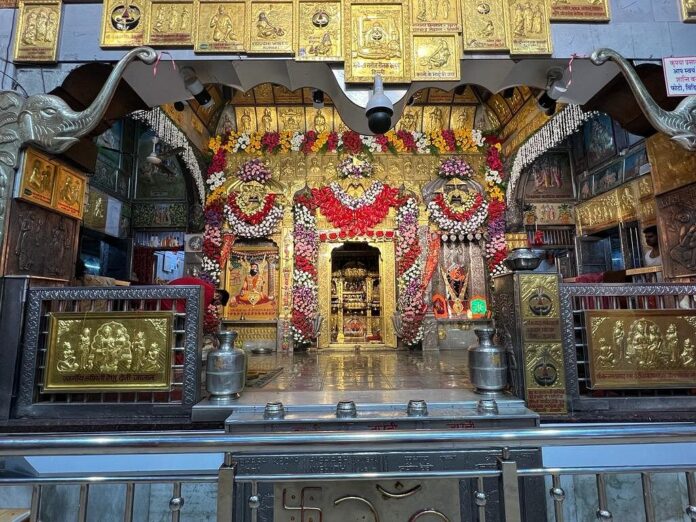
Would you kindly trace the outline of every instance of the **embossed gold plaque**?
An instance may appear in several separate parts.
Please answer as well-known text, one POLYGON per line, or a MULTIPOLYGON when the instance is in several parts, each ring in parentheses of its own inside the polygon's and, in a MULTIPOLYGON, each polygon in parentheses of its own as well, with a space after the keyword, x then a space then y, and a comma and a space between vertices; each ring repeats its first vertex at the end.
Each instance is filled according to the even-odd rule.
POLYGON ((20 62, 55 62, 57 54, 57 44, 60 31, 62 4, 61 0, 55 1, 46 0, 38 1, 31 1, 21 0, 19 3, 14 50, 14 60, 20 62))
POLYGON ((108 0, 103 3, 101 42, 101 47, 135 47, 144 44, 148 20, 150 15, 150 0, 108 0))
POLYGON ((434 131, 445 128, 448 121, 451 107, 452 106, 446 105, 441 106, 437 105, 435 106, 427 106, 423 108, 423 124, 422 122, 423 131, 434 131))
POLYGON ((506 24, 509 37, 510 53, 514 55, 547 55, 552 53, 552 46, 550 36, 550 21, 547 0, 505 0, 507 8, 506 24))
POLYGON ((546 275, 538 274, 524 274, 520 275, 521 295, 521 309, 523 319, 547 319, 559 317, 559 302, 557 276, 552 274, 546 275))
POLYGON ((277 112, 275 107, 260 107, 256 106, 256 114, 258 125, 258 130, 261 132, 277 132, 277 112))
POLYGON ((243 1, 226 2, 201 0, 196 3, 197 11, 194 51, 211 53, 218 52, 241 52, 245 50, 249 31, 249 21, 247 15, 247 4, 243 1))
POLYGON ((397 129, 401 130, 414 132, 422 130, 423 110, 423 106, 407 106, 404 111, 402 116, 397 124, 397 129))
POLYGON ((376 74, 380 74, 385 82, 398 83, 411 81, 411 34, 408 19, 410 5, 409 0, 381 0, 375 3, 364 0, 346 0, 344 4, 345 72, 347 82, 359 82, 372 83, 376 74))
POLYGON ((255 107, 239 107, 235 112, 237 123, 237 128, 238 132, 242 132, 249 133, 257 131, 257 125, 255 107))
POLYGON ((696 154, 685 150, 678 143, 661 133, 657 133, 646 140, 647 151, 652 170, 651 174, 654 184, 655 194, 661 194, 693 182, 696 169, 696 154))
POLYGON ((696 22, 696 0, 680 0, 682 16, 682 20, 685 22, 696 22))
POLYGON ((454 106, 453 104, 450 117, 450 129, 463 129, 474 128, 474 124, 476 109, 476 105, 454 106))
POLYGON ((696 275, 696 184, 692 184, 659 196, 656 198, 658 211, 660 249, 663 267, 663 273, 666 278, 686 277, 696 275))
POLYGON ((326 1, 322 2, 310 1, 298 1, 295 19, 296 28, 295 33, 297 38, 296 49, 296 61, 343 61, 342 14, 342 7, 340 1, 326 1))
POLYGON ((696 310, 595 310, 586 312, 591 381, 591 387, 595 389, 658 388, 692 388, 696 379, 696 310))
POLYGON ((490 51, 507 50, 509 46, 505 21, 506 15, 505 0, 487 0, 483 1, 463 1, 463 51, 490 51))
POLYGON ((59 166, 52 197, 52 208, 61 213, 80 219, 82 218, 84 207, 84 201, 86 186, 86 178, 82 175, 64 166, 59 166))
POLYGON ((423 80, 458 81, 460 77, 460 59, 459 38, 458 34, 439 34, 435 35, 429 34, 413 34, 413 54, 412 77, 414 81, 423 80))
POLYGON ((551 21, 589 21, 604 22, 610 20, 610 15, 609 0, 551 0, 551 21))
POLYGON ((290 106, 288 107, 278 107, 278 123, 279 131, 292 131, 305 132, 305 113, 303 107, 290 106))
POLYGON ((154 312, 138 313, 126 312, 92 313, 71 312, 67 313, 54 313, 50 315, 47 355, 43 389, 48 392, 101 392, 117 390, 167 390, 170 386, 172 331, 172 314, 168 312, 154 312))
POLYGON ((24 161, 19 197, 28 201, 47 207, 51 206, 57 167, 48 157, 43 155, 32 149, 27 149, 24 161))
POLYGON ((294 29, 293 16, 293 2, 257 2, 251 1, 251 19, 249 52, 264 53, 275 53, 286 54, 293 53, 293 34, 294 29))
POLYGON ((179 1, 167 1, 153 0, 151 4, 151 14, 149 19, 147 39, 149 45, 160 46, 188 46, 193 45, 193 33, 195 12, 193 2, 189 0, 179 1))
POLYGON ((333 130, 333 110, 329 107, 325 107, 318 109, 311 107, 305 107, 306 121, 306 128, 310 130, 314 130, 319 133, 324 132, 329 132, 333 130))
POLYGON ((436 33, 443 32, 445 33, 461 31, 460 15, 459 10, 460 0, 412 0, 411 5, 411 21, 413 31, 436 33))
POLYGON ((524 348, 525 382, 525 393, 528 406, 538 413, 551 414, 563 414, 567 412, 566 399, 564 359, 562 344, 558 342, 541 342, 537 343, 525 343, 524 348))

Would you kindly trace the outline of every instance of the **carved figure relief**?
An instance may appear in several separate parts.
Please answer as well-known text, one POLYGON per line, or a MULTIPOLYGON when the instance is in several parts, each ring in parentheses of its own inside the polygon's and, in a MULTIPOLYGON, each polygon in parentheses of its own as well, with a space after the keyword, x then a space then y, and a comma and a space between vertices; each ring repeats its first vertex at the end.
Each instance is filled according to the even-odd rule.
POLYGON ((424 35, 413 35, 414 52, 413 75, 413 80, 431 80, 435 79, 448 80, 459 80, 460 76, 459 69, 460 60, 459 43, 459 38, 457 34, 443 35, 438 36, 424 35))
POLYGON ((505 11, 504 0, 487 0, 485 1, 463 2, 463 38, 465 50, 504 50, 508 48, 505 23, 505 11))
POLYGON ((342 34, 341 3, 336 1, 326 2, 307 2, 301 1, 298 8, 297 31, 298 38, 296 59, 303 61, 341 61, 343 45, 342 34))
POLYGON ((148 43, 155 45, 193 45, 193 20, 192 15, 194 6, 192 2, 161 2, 157 1, 152 3, 149 29, 148 36, 148 43))
POLYGON ((101 47, 114 47, 140 45, 144 43, 150 7, 150 0, 136 0, 132 1, 112 0, 104 4, 105 14, 102 18, 101 47))
POLYGON ((279 53, 293 53, 293 7, 292 2, 265 2, 261 3, 251 2, 251 31, 249 51, 254 52, 279 53))
POLYGON ((546 0, 507 0, 507 25, 510 38, 510 53, 515 54, 551 54, 550 29, 550 20, 546 0))
POLYGON ((18 35, 15 41, 14 56, 15 61, 48 62, 56 61, 57 45, 62 6, 60 1, 29 1, 19 2, 18 35))
POLYGON ((663 264, 664 276, 668 278, 688 276, 696 274, 696 203, 696 186, 690 185, 657 197, 656 202, 659 209, 658 216, 661 246, 668 255, 663 255, 663 264))

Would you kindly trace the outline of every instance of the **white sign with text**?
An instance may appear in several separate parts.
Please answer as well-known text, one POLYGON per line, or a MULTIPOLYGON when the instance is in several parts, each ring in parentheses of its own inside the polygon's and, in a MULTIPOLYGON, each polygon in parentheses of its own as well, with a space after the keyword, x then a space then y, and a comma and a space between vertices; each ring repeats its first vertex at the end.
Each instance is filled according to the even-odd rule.
POLYGON ((663 67, 665 78, 667 92, 668 96, 683 96, 696 95, 696 57, 669 57, 663 59, 663 67))

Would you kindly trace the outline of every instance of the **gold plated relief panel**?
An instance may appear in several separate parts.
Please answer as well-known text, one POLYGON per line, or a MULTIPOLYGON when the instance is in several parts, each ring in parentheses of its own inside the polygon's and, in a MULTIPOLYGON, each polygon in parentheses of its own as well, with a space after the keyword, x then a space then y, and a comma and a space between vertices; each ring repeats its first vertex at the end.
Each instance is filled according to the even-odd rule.
POLYGON ((610 20, 610 13, 609 0, 551 0, 551 21, 571 21, 605 22, 610 20))
POLYGON ((296 5, 295 21, 296 51, 296 60, 301 61, 343 61, 343 47, 342 6, 340 1, 309 1, 297 0, 296 5))
POLYGON ((144 44, 150 12, 150 0, 130 0, 126 2, 119 0, 106 0, 103 5, 104 11, 102 16, 101 47, 135 47, 144 44))
POLYGON ((149 19, 147 40, 149 45, 160 46, 193 46, 194 22, 195 11, 193 1, 189 0, 179 1, 170 1, 152 0, 151 5, 151 15, 149 19))
POLYGON ((638 219, 643 223, 655 222, 655 203, 653 197, 653 185, 649 176, 642 177, 603 194, 597 196, 576 206, 576 223, 582 232, 602 229, 619 223, 638 219))
POLYGON ((681 9, 682 17, 683 22, 696 22, 696 0, 679 0, 681 9))
POLYGON ((449 81, 460 81, 460 39, 458 33, 446 34, 438 34, 424 33, 413 35, 413 51, 412 80, 417 81, 430 81, 434 80, 449 81))
POLYGON ((285 54, 293 54, 294 37, 293 6, 292 1, 272 1, 258 2, 252 0, 250 4, 251 19, 249 52, 254 53, 285 54))
POLYGON ((546 0, 505 0, 507 9, 506 24, 509 37, 510 53, 514 55, 547 55, 552 54, 552 47, 550 35, 550 24, 549 7, 546 0))
POLYGON ((646 140, 647 151, 651 167, 651 176, 654 184, 655 194, 660 194, 694 182, 696 170, 696 154, 685 150, 673 140, 661 133, 657 133, 646 140))
POLYGON ((168 312, 111 312, 107 314, 70 312, 66 313, 54 313, 50 315, 47 355, 44 379, 44 392, 97 392, 117 390, 167 390, 170 386, 172 331, 172 313, 168 312))
POLYGON ((411 0, 411 23, 413 31, 433 33, 438 33, 459 32, 461 28, 459 7, 460 9, 460 0, 411 0))
POLYGON ((14 60, 20 62, 55 62, 57 55, 57 47, 60 30, 62 4, 61 0, 55 1, 46 0, 38 1, 27 1, 21 0, 19 4, 14 51, 14 60))
POLYGON ((509 49, 508 36, 506 30, 506 12, 505 0, 469 1, 463 0, 463 51, 502 51, 509 49))
POLYGON ((196 26, 194 51, 212 53, 219 52, 241 52, 246 50, 249 34, 248 7, 246 1, 230 1, 226 2, 199 0, 195 2, 196 14, 196 26))
POLYGON ((696 310, 595 310, 586 312, 586 323, 588 331, 588 346, 590 363, 591 387, 595 389, 661 388, 679 387, 692 388, 696 379, 696 310))
POLYGON ((397 83, 411 81, 411 26, 409 22, 410 0, 381 0, 372 2, 365 0, 344 0, 344 39, 345 76, 347 82, 373 83, 375 74, 381 74, 384 81, 397 83))

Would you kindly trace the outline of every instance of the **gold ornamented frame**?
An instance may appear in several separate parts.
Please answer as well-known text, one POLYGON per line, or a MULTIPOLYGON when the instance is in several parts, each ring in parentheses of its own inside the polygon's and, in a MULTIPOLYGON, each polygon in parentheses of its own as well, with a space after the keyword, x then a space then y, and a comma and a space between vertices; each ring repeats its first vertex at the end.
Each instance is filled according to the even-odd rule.
POLYGON ((506 24, 510 47, 510 55, 552 55, 552 45, 550 31, 550 19, 549 6, 547 0, 505 0, 507 9, 506 24))
POLYGON ((60 165, 55 180, 51 207, 58 212, 78 219, 82 219, 84 208, 84 202, 87 183, 86 177, 64 166, 60 165))
POLYGON ((276 0, 257 1, 251 0, 249 8, 250 12, 249 23, 249 43, 247 49, 249 53, 288 54, 294 54, 294 7, 292 1, 276 0))
POLYGON ((693 0, 680 0, 680 5, 681 9, 682 19, 685 22, 696 23, 696 3, 693 2, 693 0))
POLYGON ((343 61, 343 10, 341 2, 337 0, 295 0, 295 10, 294 17, 295 27, 294 31, 295 37, 295 60, 300 61, 323 61, 338 62, 343 61))
POLYGON ((100 47, 136 47, 144 44, 150 15, 150 0, 129 0, 125 2, 121 0, 106 0, 103 5, 101 37, 100 47))
POLYGON ((58 40, 60 35, 62 4, 61 0, 20 0, 16 29, 13 60, 17 62, 35 62, 48 63, 56 61, 58 40))
POLYGON ((592 389, 683 388, 692 388, 696 379, 696 310, 673 310, 594 310, 585 312, 588 337, 588 354, 592 389))
POLYGON ((558 0, 551 0, 551 21, 556 22, 606 22, 610 21, 611 16, 609 0, 566 0, 562 2, 558 0))
POLYGON ((443 34, 419 33, 413 35, 413 46, 412 81, 457 81, 461 80, 460 65, 461 58, 460 39, 458 33, 443 34))
POLYGON ((51 162, 50 158, 40 153, 33 149, 28 148, 24 156, 22 173, 19 191, 19 197, 32 203, 51 208, 54 189, 58 167, 55 163, 51 162))
POLYGON ((249 34, 249 11, 248 2, 242 1, 196 0, 194 5, 196 13, 194 41, 194 51, 198 53, 243 52, 247 49, 249 34))
POLYGON ((463 41, 463 50, 479 52, 484 51, 505 51, 509 49, 509 39, 506 20, 507 11, 504 0, 490 0, 486 2, 463 2, 463 11, 462 15, 463 25, 462 37, 463 41))
POLYGON ((147 28, 146 41, 152 46, 179 47, 177 46, 189 47, 194 45, 194 33, 197 26, 196 16, 197 11, 192 0, 151 0, 149 21, 147 28))
POLYGON ((171 385, 171 359, 173 314, 169 312, 124 312, 94 313, 67 312, 50 314, 49 331, 43 391, 48 392, 74 392, 143 391, 168 390, 171 385))
POLYGON ((413 32, 430 33, 443 33, 460 32, 462 28, 461 23, 460 0, 411 0, 411 24, 413 32), (439 16, 442 12, 445 16, 439 16))
POLYGON ((412 45, 409 0, 380 0, 374 3, 367 0, 345 0, 343 5, 345 77, 347 83, 373 83, 375 74, 381 74, 383 81, 387 83, 406 83, 412 80, 412 45), (365 29, 366 23, 371 23, 370 29, 365 29), (380 43, 384 38, 389 39, 385 44, 380 43), (386 24, 386 30, 381 24, 386 24), (372 42, 368 46, 366 42, 372 42))

